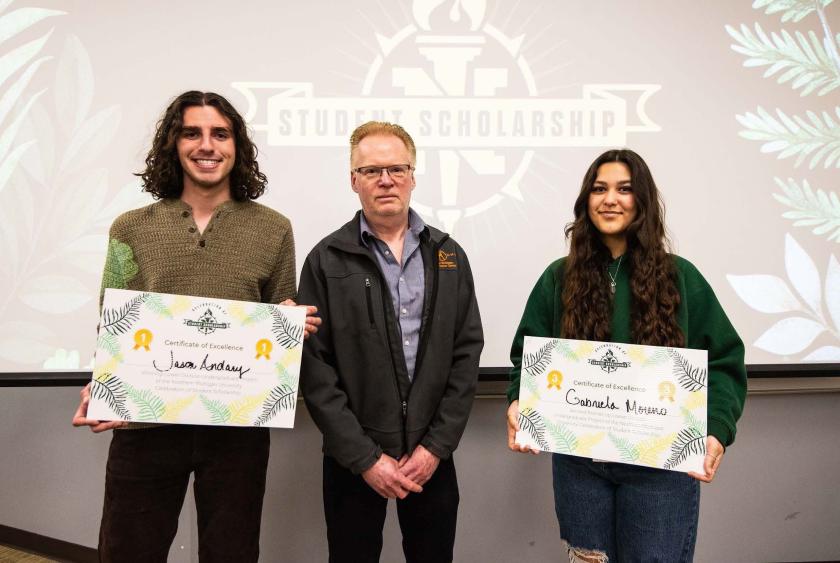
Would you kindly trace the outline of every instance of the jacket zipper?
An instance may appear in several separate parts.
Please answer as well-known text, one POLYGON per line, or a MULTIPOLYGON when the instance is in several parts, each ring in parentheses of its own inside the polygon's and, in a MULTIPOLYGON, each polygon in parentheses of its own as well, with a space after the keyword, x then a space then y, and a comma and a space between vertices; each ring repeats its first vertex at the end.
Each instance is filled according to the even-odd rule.
MULTIPOLYGON (((415 379, 420 372, 421 363, 424 357, 429 336, 429 331, 430 327, 426 325, 423 337, 418 348, 418 354, 414 372, 415 379)), ((433 279, 432 281, 433 285, 430 297, 431 302, 429 306, 427 322, 431 323, 434 314, 434 310, 438 288, 438 282, 439 268, 434 268, 433 279)), ((433 257, 437 257, 437 253, 449 237, 447 236, 442 239, 433 249, 433 257)))
POLYGON ((372 300, 371 289, 372 285, 369 277, 365 277, 365 287, 367 307, 368 314, 370 325, 375 326, 374 315, 372 300))
MULTIPOLYGON (((397 398, 401 405, 402 411, 402 423, 403 450, 407 449, 407 430, 406 426, 407 412, 407 401, 402 398, 399 388, 399 384, 396 380, 396 372, 395 375, 394 386, 397 398)), ((372 326, 374 324, 374 316, 371 292, 372 288, 370 277, 365 276, 365 287, 369 317, 372 326)), ((375 266, 380 273, 380 281, 383 277, 381 271, 373 258, 369 257, 373 261, 375 266)), ((386 337, 390 340, 390 336, 387 329, 387 311, 386 314, 386 322, 385 329, 386 337)), ((385 291, 385 285, 380 283, 381 291, 385 291)))
MULTIPOLYGON (((427 320, 430 322, 434 314, 434 309, 438 287, 438 279, 439 269, 433 265, 433 287, 430 296, 431 303, 429 307, 427 320)), ((399 392, 399 386, 397 383, 396 387, 398 399, 401 403, 403 418, 403 447, 407 450, 408 444, 407 433, 407 399, 402 399, 399 392)), ((418 349, 418 356, 414 373, 415 378, 419 372, 420 364, 423 358, 428 339, 429 327, 427 327, 422 340, 418 349)), ((371 286, 370 277, 365 277, 365 284, 369 317, 373 325, 373 309, 371 297, 371 286)), ((439 250, 449 237, 445 236, 438 244, 433 247, 432 254, 433 259, 436 257, 439 250)), ((378 267, 374 259, 374 264, 378 267)))
MULTIPOLYGON (((427 321, 430 324, 434 315, 434 311, 438 288, 438 281, 439 269, 433 265, 433 277, 432 281, 433 285, 430 295, 431 302, 429 305, 427 321)), ((431 327, 426 325, 423 337, 418 348, 418 354, 414 372, 414 378, 416 378, 420 372, 421 363, 425 355, 425 350, 428 340, 431 327)), ((412 385, 409 389, 407 398, 402 401, 403 413, 403 437, 405 448, 408 448, 407 409, 407 401, 410 396, 412 385)), ((432 256, 436 258, 439 250, 449 237, 444 237, 433 249, 432 256)))

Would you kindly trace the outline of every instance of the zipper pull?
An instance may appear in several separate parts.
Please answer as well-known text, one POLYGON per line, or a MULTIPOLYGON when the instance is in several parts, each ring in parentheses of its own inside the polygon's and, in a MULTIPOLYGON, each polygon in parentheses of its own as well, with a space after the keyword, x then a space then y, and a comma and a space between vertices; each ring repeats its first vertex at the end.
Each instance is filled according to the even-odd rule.
POLYGON ((370 288, 371 286, 370 278, 368 277, 366 277, 365 280, 365 287, 370 288))
POLYGON ((408 402, 404 401, 402 403, 402 408, 403 416, 406 417, 407 415, 407 403, 408 402))

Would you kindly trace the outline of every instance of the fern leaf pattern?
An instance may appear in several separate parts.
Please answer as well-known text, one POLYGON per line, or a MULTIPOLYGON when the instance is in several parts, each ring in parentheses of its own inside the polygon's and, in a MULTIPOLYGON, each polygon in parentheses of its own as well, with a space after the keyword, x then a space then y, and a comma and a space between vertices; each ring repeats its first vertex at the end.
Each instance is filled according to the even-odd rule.
POLYGON ((660 467, 662 455, 674 441, 676 436, 673 434, 654 437, 642 441, 637 444, 639 455, 639 463, 645 465, 653 467, 660 467))
POLYGON ((574 361, 578 361, 578 356, 568 343, 562 340, 558 340, 554 349, 559 353, 565 358, 574 361))
POLYGON ((774 178, 776 183, 784 194, 773 194, 773 198, 792 209, 784 213, 781 217, 794 220, 793 226, 813 227, 812 233, 819 236, 828 234, 827 240, 840 243, 840 199, 835 192, 826 193, 822 190, 812 190, 807 180, 803 180, 801 187, 794 180, 789 178, 786 182, 778 178, 774 178))
POLYGON ((801 89, 800 96, 806 96, 818 89, 817 96, 823 96, 840 86, 840 70, 833 62, 823 46, 822 41, 812 30, 805 34, 798 31, 793 35, 783 29, 778 35, 774 32, 768 36, 756 22, 754 35, 747 26, 742 24, 739 31, 726 25, 727 32, 739 44, 731 46, 733 50, 748 57, 744 62, 744 66, 749 67, 768 66, 764 74, 764 78, 778 75, 777 80, 779 84, 790 83, 794 90, 801 89))
POLYGON ((126 395, 126 391, 121 381, 110 373, 105 373, 91 380, 91 397, 97 400, 105 401, 109 408, 122 420, 131 421, 132 419, 125 405, 126 395))
POLYGON ((162 317, 171 318, 173 317, 171 310, 167 307, 159 295, 149 295, 145 302, 146 308, 162 317))
POLYGON ((34 140, 23 142, 12 148, 22 126, 35 102, 44 91, 26 95, 29 84, 41 66, 49 57, 39 56, 52 33, 51 29, 41 37, 9 49, 9 40, 47 18, 67 14, 63 11, 29 7, 21 8, 3 13, 10 3, 7 1, 0 4, 0 47, 0 86, 4 86, 7 80, 13 77, 12 82, 0 92, 0 127, 3 132, 0 142, 0 193, 9 182, 15 169, 20 165, 23 155, 35 144, 34 140))
POLYGON ((268 397, 264 400, 262 414, 254 421, 254 426, 263 426, 278 414, 282 410, 288 410, 294 407, 296 399, 296 390, 286 385, 281 385, 276 387, 269 393, 268 397))
POLYGON ((280 311, 274 308, 271 313, 273 318, 272 329, 275 339, 280 346, 289 349, 301 344, 303 340, 303 334, 304 330, 303 326, 294 326, 289 319, 280 311))
POLYGON ((139 317, 141 305, 145 302, 149 295, 148 293, 142 293, 129 301, 121 307, 115 308, 104 308, 102 313, 101 328, 114 336, 123 334, 130 330, 139 317))
POLYGON ((299 377, 297 377, 290 372, 282 362, 276 362, 275 367, 278 376, 278 380, 281 386, 286 386, 293 389, 298 389, 298 381, 299 377))
POLYGON ((666 351, 661 349, 659 349, 644 361, 643 364, 645 367, 653 365, 657 365, 667 361, 668 355, 666 351))
POLYGON ((526 373, 521 377, 520 381, 521 387, 525 389, 533 398, 539 399, 539 391, 536 378, 531 376, 526 373))
POLYGON ((268 306, 263 304, 258 304, 255 308, 242 322, 243 325, 248 325, 260 322, 268 318, 271 314, 272 308, 268 306))
POLYGON ((522 369, 532 376, 535 377, 539 376, 548 366, 551 360, 551 354, 555 344, 554 342, 549 342, 542 346, 538 351, 533 354, 525 354, 522 363, 522 369))
POLYGON ((126 394, 130 400, 136 404, 139 410, 137 420, 144 422, 158 422, 164 414, 166 409, 164 401, 150 390, 146 389, 141 391, 126 383, 124 383, 126 394))
POLYGON ((119 341, 115 336, 106 332, 99 335, 97 341, 97 349, 101 349, 107 352, 110 356, 114 358, 118 357, 121 351, 119 341))
POLYGON ((683 407, 690 410, 694 410, 700 407, 705 407, 706 403, 706 394, 703 390, 695 392, 689 393, 683 402, 682 408, 683 407))
POLYGON ((231 414, 230 421, 235 424, 242 425, 247 425, 252 420, 251 413, 262 404, 266 397, 266 393, 249 397, 245 397, 239 400, 232 402, 229 406, 231 414))
POLYGON ((765 14, 770 15, 781 12, 781 22, 798 22, 814 11, 822 7, 829 5, 833 0, 755 0, 752 6, 755 9, 765 9, 765 14))
POLYGON ((694 455, 705 454, 705 437, 695 427, 686 427, 679 432, 671 447, 671 453, 668 459, 663 466, 666 469, 672 469, 686 460, 689 456, 694 455))
MULTIPOLYGON (((775 117, 759 106, 756 113, 748 112, 744 115, 735 116, 739 123, 746 128, 739 136, 750 140, 765 141, 761 148, 763 153, 778 153, 777 158, 782 159, 797 155, 795 166, 800 166, 810 154, 809 168, 813 169, 822 161, 825 169, 834 166, 840 168, 840 129, 829 112, 824 111, 819 114, 809 110, 804 118, 796 115, 790 117, 778 108, 775 117)), ((840 107, 834 107, 835 118, 840 119, 840 107)))
POLYGON ((195 400, 196 396, 192 395, 184 398, 175 400, 165 404, 163 415, 161 417, 161 422, 176 422, 183 411, 187 409, 195 400))
POLYGON ((539 412, 531 408, 527 408, 519 413, 519 422, 520 428, 524 431, 538 444, 541 449, 546 450, 550 449, 545 439, 545 420, 539 412))
POLYGON ((547 419, 544 421, 547 432, 552 439, 553 451, 561 453, 571 454, 577 450, 578 446, 578 440, 575 434, 561 423, 553 423, 547 419))
POLYGON ((211 414, 211 422, 215 424, 225 424, 230 420, 231 414, 230 410, 227 405, 217 400, 213 400, 209 399, 203 395, 200 395, 199 397, 206 410, 211 414))
POLYGON ((668 350, 673 360, 673 374, 677 377, 681 387, 691 392, 706 388, 707 384, 707 370, 694 366, 678 352, 675 350, 668 350))
POLYGON ((629 463, 636 462, 639 458, 640 453, 637 447, 626 439, 609 432, 608 436, 610 440, 615 446, 618 451, 621 458, 621 461, 629 463))
POLYGON ((592 449, 602 441, 606 434, 603 432, 598 432, 598 433, 583 435, 578 438, 575 453, 580 456, 592 457, 592 449))
POLYGON ((681 412, 682 412, 684 421, 687 426, 695 429, 699 432, 704 435, 706 434, 706 425, 705 421, 701 421, 695 416, 693 412, 684 407, 681 407, 681 412))

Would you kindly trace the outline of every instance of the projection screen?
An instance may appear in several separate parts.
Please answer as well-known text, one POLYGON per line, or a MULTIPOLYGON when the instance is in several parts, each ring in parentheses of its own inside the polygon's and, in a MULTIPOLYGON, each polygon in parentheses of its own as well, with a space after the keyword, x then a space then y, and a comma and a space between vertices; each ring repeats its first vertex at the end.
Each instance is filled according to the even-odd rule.
POLYGON ((44 0, 0 0, 0 372, 86 369, 94 351, 99 287, 109 223, 121 212, 153 202, 132 173, 140 171, 158 118, 173 96, 190 89, 220 92, 245 115, 260 151, 259 162, 270 184, 260 201, 289 217, 295 229, 298 268, 315 242, 348 220, 360 205, 349 184, 348 134, 359 123, 373 118, 399 122, 415 137, 419 150, 413 206, 427 222, 451 233, 469 253, 487 339, 481 366, 507 366, 510 342, 531 287, 548 263, 567 252, 563 232, 587 165, 606 148, 631 147, 646 159, 663 194, 673 249, 703 271, 746 344, 748 363, 793 364, 840 361, 840 184, 840 3, 771 0, 690 2, 428 0, 329 2, 96 2, 44 0))

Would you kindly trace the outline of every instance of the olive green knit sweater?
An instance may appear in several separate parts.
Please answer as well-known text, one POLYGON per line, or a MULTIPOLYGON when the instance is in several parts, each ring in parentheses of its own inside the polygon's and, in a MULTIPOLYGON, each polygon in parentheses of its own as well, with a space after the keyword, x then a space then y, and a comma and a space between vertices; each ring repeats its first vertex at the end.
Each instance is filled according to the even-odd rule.
POLYGON ((111 226, 102 289, 115 288, 255 302, 276 303, 295 296, 295 262, 293 234, 289 220, 279 213, 252 201, 228 201, 218 206, 202 234, 197 230, 190 206, 178 199, 164 199, 145 207, 128 212, 118 217, 111 226))

